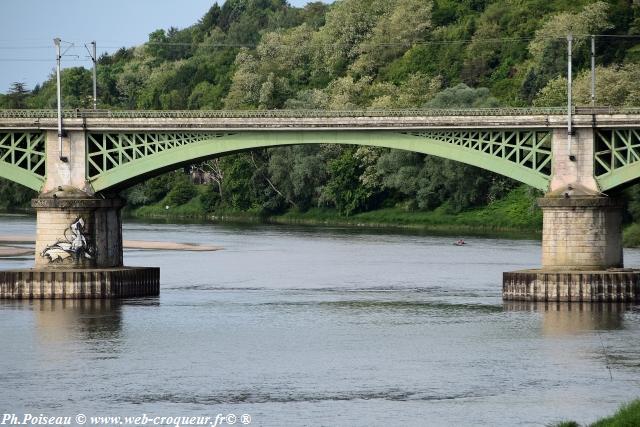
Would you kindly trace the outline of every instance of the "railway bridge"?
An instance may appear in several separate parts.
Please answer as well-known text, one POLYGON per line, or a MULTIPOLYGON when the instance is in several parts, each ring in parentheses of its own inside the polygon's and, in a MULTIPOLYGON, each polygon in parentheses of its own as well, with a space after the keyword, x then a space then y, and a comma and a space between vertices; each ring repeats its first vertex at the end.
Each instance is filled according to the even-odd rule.
POLYGON ((622 201, 612 195, 640 178, 640 108, 530 108, 502 109, 349 111, 287 110, 253 111, 117 111, 83 110, 64 111, 60 120, 54 110, 0 110, 0 176, 40 192, 32 204, 37 212, 37 233, 34 269, 0 272, 0 298, 78 298, 153 295, 159 293, 159 269, 123 267, 120 190, 164 172, 226 154, 266 147, 300 144, 354 144, 407 150, 446 158, 483 168, 519 181, 545 192, 545 197, 538 199, 544 215, 541 269, 504 273, 503 292, 504 299, 559 301, 636 301, 640 292, 640 272, 623 268, 622 243, 622 201))

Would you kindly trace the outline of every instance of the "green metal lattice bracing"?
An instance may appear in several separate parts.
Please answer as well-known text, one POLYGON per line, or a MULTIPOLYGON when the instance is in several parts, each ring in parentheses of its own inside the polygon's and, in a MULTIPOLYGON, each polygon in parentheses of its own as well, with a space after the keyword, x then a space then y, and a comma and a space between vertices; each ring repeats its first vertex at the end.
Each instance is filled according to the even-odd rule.
POLYGON ((43 132, 8 131, 0 132, 0 177, 7 179, 25 186, 37 191, 41 189, 45 178, 46 168, 45 136, 43 132))
POLYGON ((594 173, 601 191, 606 191, 639 178, 640 176, 640 129, 629 128, 625 129, 598 129, 595 134, 595 144, 594 173))
MULTIPOLYGON (((330 110, 315 109, 245 110, 104 110, 82 109, 62 110, 63 119, 72 119, 111 118, 115 119, 158 118, 168 119, 189 118, 197 119, 206 118, 305 118, 320 117, 325 118, 334 117, 410 117, 465 116, 520 116, 543 115, 566 115, 568 110, 564 107, 492 107, 488 108, 423 108, 401 109, 352 109, 330 110)), ((0 118, 37 119, 56 119, 58 112, 54 109, 0 109, 0 118)), ((572 109, 573 114, 605 114, 610 115, 615 114, 640 115, 640 107, 601 106, 595 107, 574 107, 572 109)))
POLYGON ((551 132, 547 130, 503 130, 467 129, 461 130, 389 131, 383 130, 320 130, 300 131, 294 130, 218 132, 88 132, 87 137, 87 177, 95 191, 126 187, 134 184, 144 178, 188 164, 231 153, 267 147, 302 144, 348 144, 384 147, 411 151, 459 161, 507 176, 544 191, 548 189, 551 171, 551 132))

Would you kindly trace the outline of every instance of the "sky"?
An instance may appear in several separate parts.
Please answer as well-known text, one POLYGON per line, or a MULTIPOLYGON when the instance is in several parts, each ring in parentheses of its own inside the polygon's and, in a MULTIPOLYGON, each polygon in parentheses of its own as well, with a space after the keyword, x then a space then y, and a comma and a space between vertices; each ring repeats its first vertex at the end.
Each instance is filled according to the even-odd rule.
MULTIPOLYGON (((64 41, 74 43, 62 61, 63 66, 91 66, 89 54, 84 45, 96 40, 98 56, 105 52, 112 52, 123 46, 128 47, 141 44, 148 40, 148 35, 156 29, 174 27, 183 28, 197 22, 216 1, 211 0, 5 0, 0 0, 0 15, 3 19, 0 28, 0 93, 6 93, 13 82, 24 82, 30 90, 38 83, 42 83, 55 68, 55 52, 53 39, 58 36, 64 41)), ((292 5, 303 6, 309 0, 288 0, 292 5)))

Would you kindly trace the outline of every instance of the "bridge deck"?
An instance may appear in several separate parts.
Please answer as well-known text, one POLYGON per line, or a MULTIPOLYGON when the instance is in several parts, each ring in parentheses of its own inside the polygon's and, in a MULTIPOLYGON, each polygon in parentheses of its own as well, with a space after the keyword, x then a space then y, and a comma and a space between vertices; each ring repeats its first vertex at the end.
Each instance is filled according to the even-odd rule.
MULTIPOLYGON (((204 130, 208 131, 241 130, 303 130, 307 129, 322 130, 364 130, 368 129, 383 130, 438 128, 481 128, 502 129, 525 128, 560 128, 566 126, 566 108, 512 108, 507 109, 423 110, 324 111, 314 110, 217 111, 136 111, 72 110, 64 112, 64 127, 69 130, 116 130, 120 131, 135 130, 204 130)), ((577 108, 573 117, 573 127, 635 127, 640 125, 640 108, 593 108, 577 108)), ((10 129, 53 130, 57 128, 56 110, 0 110, 0 129, 10 129)))

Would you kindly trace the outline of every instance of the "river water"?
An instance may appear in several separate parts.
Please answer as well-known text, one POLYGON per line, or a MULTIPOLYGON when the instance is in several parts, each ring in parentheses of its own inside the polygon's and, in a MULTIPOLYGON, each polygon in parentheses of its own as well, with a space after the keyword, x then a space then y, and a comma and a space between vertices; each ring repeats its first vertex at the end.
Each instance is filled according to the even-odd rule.
MULTIPOLYGON (((567 418, 586 423, 614 412, 621 403, 640 396, 640 307, 506 303, 501 300, 501 272, 540 265, 539 241, 471 238, 467 247, 452 246, 455 238, 372 230, 278 226, 187 225, 126 222, 125 239, 205 243, 225 247, 219 252, 125 251, 126 265, 161 266, 161 297, 118 301, 0 302, 0 413, 107 416, 211 416, 231 414, 251 416, 251 426, 348 426, 545 425, 567 418)), ((0 217, 0 234, 33 234, 36 226, 32 217, 0 217)), ((0 269, 32 266, 31 258, 0 259, 0 269)), ((640 266, 640 250, 626 250, 626 265, 640 266)))

